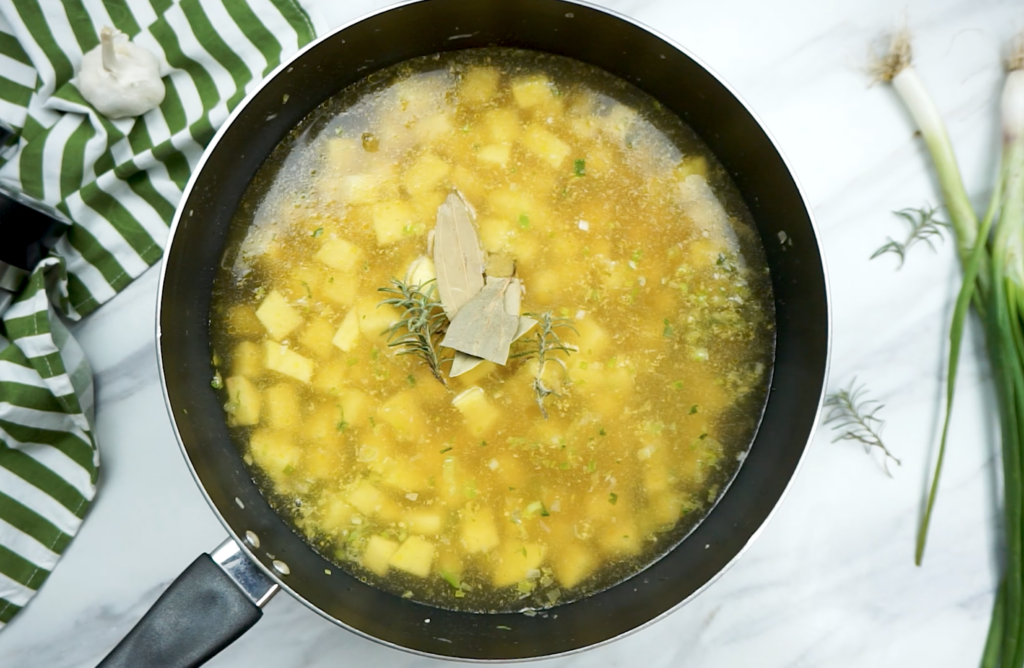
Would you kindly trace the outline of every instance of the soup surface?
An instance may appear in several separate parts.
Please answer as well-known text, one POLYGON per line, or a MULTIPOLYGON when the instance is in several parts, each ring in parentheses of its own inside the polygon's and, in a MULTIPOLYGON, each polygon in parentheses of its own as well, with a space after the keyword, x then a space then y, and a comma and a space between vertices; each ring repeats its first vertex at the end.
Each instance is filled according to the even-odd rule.
POLYGON ((434 606, 480 611, 540 609, 582 597, 629 577, 665 553, 705 516, 735 474, 753 437, 766 397, 774 345, 774 318, 767 268, 748 213, 722 168, 687 126, 629 84, 577 61, 526 51, 484 49, 419 59, 374 74, 317 108, 276 150, 254 180, 238 213, 215 290, 211 319, 216 388, 222 389, 231 430, 268 499, 327 558, 374 585, 434 606), (494 348, 493 361, 452 360, 457 329, 465 345, 494 348), (462 306, 449 302, 462 286, 462 306))

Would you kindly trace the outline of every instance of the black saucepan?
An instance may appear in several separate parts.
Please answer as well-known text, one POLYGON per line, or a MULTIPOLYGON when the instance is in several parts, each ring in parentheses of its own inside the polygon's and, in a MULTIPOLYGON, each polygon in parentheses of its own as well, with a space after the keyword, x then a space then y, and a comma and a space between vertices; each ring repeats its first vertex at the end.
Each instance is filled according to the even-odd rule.
POLYGON ((792 481, 815 426, 827 373, 830 321, 825 270, 812 219, 790 170, 765 130, 726 85, 683 49, 654 32, 607 10, 565 0, 426 0, 393 7, 339 29, 312 44, 282 66, 239 106, 212 142, 194 174, 178 209, 165 259, 159 300, 157 341, 166 400, 182 449, 199 485, 232 537, 213 554, 199 557, 101 666, 198 666, 257 621, 261 605, 280 587, 317 613, 350 630, 389 645, 429 655, 478 660, 510 660, 552 656, 604 643, 659 618, 700 592, 734 561, 764 525, 792 481), (665 557, 626 582, 546 614, 471 614, 427 607, 375 589, 344 573, 309 547, 266 503, 228 435, 220 396, 210 386, 209 312, 211 291, 233 215, 249 182, 277 143, 321 101, 373 71, 410 58, 450 50, 494 45, 512 46, 555 53, 591 63, 639 86, 692 126, 729 171, 751 211, 766 250, 777 311, 777 347, 774 376, 763 419, 747 459, 726 494, 696 530, 665 557))

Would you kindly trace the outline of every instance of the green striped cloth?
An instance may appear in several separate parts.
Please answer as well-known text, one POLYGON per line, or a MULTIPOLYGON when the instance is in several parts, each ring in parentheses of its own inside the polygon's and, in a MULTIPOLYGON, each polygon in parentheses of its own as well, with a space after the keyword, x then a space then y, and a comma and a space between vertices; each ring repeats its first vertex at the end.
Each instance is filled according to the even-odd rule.
POLYGON ((76 321, 107 301, 160 259, 173 213, 191 172, 214 133, 241 99, 268 73, 314 37, 321 27, 316 13, 293 0, 0 0, 0 122, 16 132, 0 150, 0 185, 59 208, 73 223, 52 254, 33 271, 27 286, 4 316, 0 330, 0 628, 22 609, 49 574, 77 530, 96 491, 98 460, 92 425, 92 379, 84 356, 61 322, 60 315, 76 321), (109 120, 95 112, 75 87, 74 74, 83 54, 99 44, 98 33, 105 24, 120 29, 161 60, 167 95, 160 107, 136 119, 109 120))

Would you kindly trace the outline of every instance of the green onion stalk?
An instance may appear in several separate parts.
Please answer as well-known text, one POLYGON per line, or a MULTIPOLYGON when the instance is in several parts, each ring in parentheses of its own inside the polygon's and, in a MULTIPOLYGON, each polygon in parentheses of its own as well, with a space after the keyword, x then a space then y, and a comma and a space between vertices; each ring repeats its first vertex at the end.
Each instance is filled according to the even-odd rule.
POLYGON ((1024 558, 1022 542, 1022 503, 1024 436, 1024 194, 1024 50, 1020 41, 1004 87, 1001 109, 1003 141, 1001 180, 1002 201, 999 221, 992 247, 993 290, 990 296, 991 307, 986 326, 990 356, 1000 401, 1006 535, 1008 558, 1004 577, 1005 599, 1001 623, 993 618, 986 649, 987 668, 1024 665, 1024 558))
POLYGON ((991 200, 980 221, 967 196, 949 137, 940 115, 912 64, 909 36, 903 30, 894 37, 888 52, 876 66, 876 77, 891 84, 919 128, 935 166, 946 210, 957 239, 957 251, 964 271, 950 329, 950 347, 945 398, 945 413, 938 455, 916 541, 915 562, 921 565, 945 456, 964 326, 972 304, 983 324, 988 352, 999 401, 1001 448, 1004 483, 1004 507, 1007 557, 1006 569, 998 591, 982 661, 983 668, 1018 668, 1024 665, 1024 535, 1022 512, 1024 508, 1024 273, 1024 33, 1015 40, 1001 102, 1002 147, 1001 162, 991 200))

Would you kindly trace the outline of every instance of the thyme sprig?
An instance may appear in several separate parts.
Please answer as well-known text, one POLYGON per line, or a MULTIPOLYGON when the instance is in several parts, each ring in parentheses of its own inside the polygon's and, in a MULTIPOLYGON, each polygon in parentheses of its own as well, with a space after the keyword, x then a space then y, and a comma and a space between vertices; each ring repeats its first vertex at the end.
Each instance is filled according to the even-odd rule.
POLYGON ((413 355, 421 359, 428 367, 435 378, 447 388, 448 383, 441 371, 442 364, 451 361, 451 357, 442 357, 438 351, 440 341, 449 323, 438 299, 436 281, 432 280, 416 285, 409 285, 398 279, 392 279, 390 287, 381 287, 378 291, 395 296, 384 300, 379 304, 395 306, 402 311, 402 317, 387 329, 389 347, 398 348, 397 355, 413 355))
POLYGON ((844 440, 858 441, 864 445, 866 451, 870 452, 871 448, 879 448, 883 454, 883 467, 888 476, 892 476, 888 464, 890 460, 901 466, 900 460, 894 456, 881 439, 881 432, 884 422, 876 415, 885 405, 877 400, 864 398, 868 391, 864 384, 858 385, 855 377, 849 387, 829 394, 825 399, 824 406, 827 410, 823 424, 829 425, 838 435, 833 439, 833 443, 844 440))
POLYGON ((869 259, 874 259, 888 252, 897 255, 900 259, 898 268, 902 267, 905 261, 906 255, 910 248, 920 242, 925 242, 933 251, 937 250, 934 242, 944 240, 944 232, 952 228, 950 223, 936 219, 937 209, 931 206, 927 206, 920 208, 908 208, 893 212, 897 216, 905 220, 909 226, 909 231, 904 241, 900 242, 888 237, 888 242, 875 251, 869 259))
POLYGON ((556 355, 561 353, 567 356, 577 351, 575 348, 564 343, 555 330, 566 329, 578 334, 568 318, 554 317, 550 310, 542 313, 526 313, 525 315, 538 321, 535 332, 532 336, 523 339, 516 351, 510 354, 510 358, 519 358, 525 361, 533 359, 537 360, 537 369, 532 385, 536 395, 536 402, 544 418, 549 418, 544 403, 547 397, 553 394, 559 396, 556 391, 546 386, 543 380, 543 375, 547 362, 557 363, 567 375, 568 368, 564 360, 556 355))

